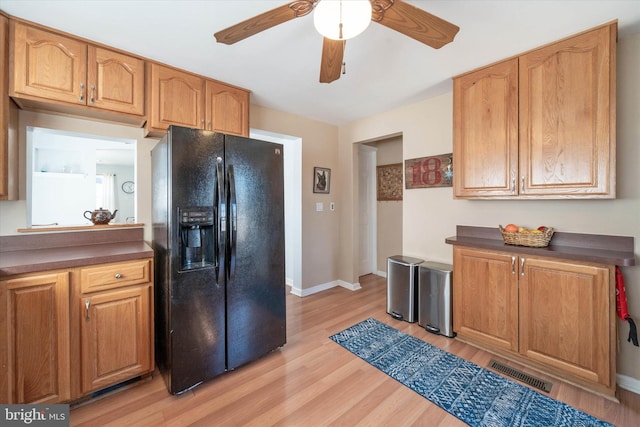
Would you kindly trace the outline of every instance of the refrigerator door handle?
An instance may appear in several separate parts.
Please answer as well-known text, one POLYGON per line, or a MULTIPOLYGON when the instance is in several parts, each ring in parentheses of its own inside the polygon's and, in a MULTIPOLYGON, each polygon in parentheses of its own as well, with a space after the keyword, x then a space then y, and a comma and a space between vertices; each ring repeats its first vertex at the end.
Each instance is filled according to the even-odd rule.
POLYGON ((229 280, 233 280, 235 274, 236 258, 237 228, 237 209, 236 192, 234 170, 233 165, 228 165, 228 182, 230 218, 230 226, 229 232, 230 236, 229 240, 230 244, 229 275, 229 280))
POLYGON ((224 284, 225 276, 226 234, 226 222, 227 218, 226 211, 226 196, 224 192, 224 178, 223 173, 222 158, 218 157, 217 160, 216 170, 217 184, 214 190, 215 191, 214 200, 217 209, 216 228, 217 239, 215 243, 215 247, 217 258, 217 264, 216 268, 217 272, 217 284, 224 284))

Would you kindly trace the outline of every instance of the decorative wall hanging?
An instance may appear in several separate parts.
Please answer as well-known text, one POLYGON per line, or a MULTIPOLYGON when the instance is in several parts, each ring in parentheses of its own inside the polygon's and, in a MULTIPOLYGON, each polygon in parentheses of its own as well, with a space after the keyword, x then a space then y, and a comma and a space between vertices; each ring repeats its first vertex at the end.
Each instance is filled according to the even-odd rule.
POLYGON ((405 189, 440 187, 451 187, 453 178, 452 153, 413 159, 405 160, 405 189))
POLYGON ((377 201, 400 201, 403 199, 402 178, 402 163, 395 164, 377 166, 377 201))
POLYGON ((329 194, 330 190, 330 185, 331 169, 319 167, 314 167, 314 178, 313 193, 320 193, 329 194))

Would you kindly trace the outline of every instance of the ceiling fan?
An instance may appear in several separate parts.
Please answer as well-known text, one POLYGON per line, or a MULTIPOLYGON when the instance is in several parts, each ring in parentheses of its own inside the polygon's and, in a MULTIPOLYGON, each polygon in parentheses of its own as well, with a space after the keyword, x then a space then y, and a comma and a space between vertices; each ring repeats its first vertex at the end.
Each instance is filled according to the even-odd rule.
MULTIPOLYGON (((349 0, 342 1, 314 0, 296 0, 248 19, 218 32, 214 34, 217 42, 230 45, 275 26, 296 18, 307 15, 317 8, 314 18, 317 27, 318 11, 330 3, 340 8, 336 15, 335 27, 340 29, 337 34, 330 37, 323 31, 319 31, 324 35, 320 73, 320 82, 329 83, 338 79, 344 66, 343 59, 347 36, 342 34, 343 24, 346 26, 347 15, 345 13, 343 22, 343 9, 357 1, 349 0)), ((366 23, 363 29, 372 21, 390 28, 429 46, 437 49, 451 42, 460 28, 453 24, 401 0, 369 0, 370 6, 370 20, 365 16, 366 23)))

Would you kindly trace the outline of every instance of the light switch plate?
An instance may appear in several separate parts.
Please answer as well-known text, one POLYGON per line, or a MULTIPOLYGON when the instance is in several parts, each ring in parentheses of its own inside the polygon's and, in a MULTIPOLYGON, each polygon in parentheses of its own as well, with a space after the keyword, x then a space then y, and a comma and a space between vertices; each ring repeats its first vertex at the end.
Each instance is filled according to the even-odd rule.
POLYGON ((322 212, 324 210, 323 203, 321 202, 317 202, 316 205, 316 211, 318 212, 322 212))

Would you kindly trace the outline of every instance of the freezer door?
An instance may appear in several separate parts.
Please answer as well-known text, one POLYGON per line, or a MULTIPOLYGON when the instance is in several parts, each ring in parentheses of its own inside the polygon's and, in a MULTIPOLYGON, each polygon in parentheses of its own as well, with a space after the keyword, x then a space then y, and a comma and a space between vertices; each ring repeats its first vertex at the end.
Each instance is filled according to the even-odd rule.
MULTIPOLYGON (((210 132, 171 126, 169 133, 169 164, 170 172, 168 208, 169 228, 170 277, 168 294, 169 316, 167 330, 170 361, 167 382, 171 393, 180 393, 220 374, 225 371, 226 338, 225 307, 225 283, 217 280, 216 264, 203 263, 200 268, 184 269, 180 247, 185 244, 183 229, 185 225, 184 212, 217 212, 216 197, 218 190, 218 165, 222 163, 224 154, 224 137, 210 132)), ((219 239, 219 234, 214 229, 215 239, 219 239)), ((206 247, 208 251, 215 251, 215 247, 206 247)))
POLYGON ((284 219, 283 150, 282 145, 226 135, 225 140, 225 160, 228 188, 228 232, 229 236, 227 290, 227 366, 230 370, 260 357, 283 345, 286 341, 284 219))

